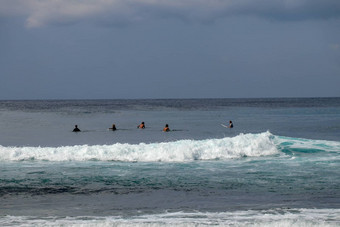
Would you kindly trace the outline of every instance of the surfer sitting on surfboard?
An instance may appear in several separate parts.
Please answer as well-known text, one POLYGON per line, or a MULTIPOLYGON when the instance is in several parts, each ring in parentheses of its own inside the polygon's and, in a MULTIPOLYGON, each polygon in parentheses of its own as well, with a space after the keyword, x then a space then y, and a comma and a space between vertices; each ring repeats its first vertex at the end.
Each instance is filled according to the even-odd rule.
POLYGON ((229 128, 233 128, 233 124, 232 121, 229 121, 229 128))
POLYGON ((137 128, 144 129, 145 127, 145 123, 143 121, 141 124, 137 126, 137 128))
POLYGON ((116 127, 114 123, 112 126, 113 127, 108 129, 111 130, 113 131, 116 130, 116 127))
POLYGON ((166 132, 170 131, 168 124, 167 123, 163 129, 164 132, 166 132))
POLYGON ((75 125, 75 129, 74 127, 73 132, 80 132, 81 131, 78 127, 78 125, 75 125))

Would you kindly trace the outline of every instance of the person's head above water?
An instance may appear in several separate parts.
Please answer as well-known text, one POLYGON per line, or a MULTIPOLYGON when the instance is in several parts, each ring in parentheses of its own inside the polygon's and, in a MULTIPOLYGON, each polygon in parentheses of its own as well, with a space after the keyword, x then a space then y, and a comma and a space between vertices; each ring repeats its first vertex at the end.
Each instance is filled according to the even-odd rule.
POLYGON ((168 124, 167 123, 163 129, 163 131, 170 131, 168 124))
POLYGON ((75 129, 74 127, 73 132, 79 132, 80 130, 78 127, 78 125, 75 125, 75 129))
POLYGON ((138 125, 137 128, 141 128, 144 129, 145 127, 145 123, 144 122, 140 122, 142 123, 138 125))
POLYGON ((112 124, 112 128, 108 128, 111 130, 116 130, 116 128, 115 124, 112 124))

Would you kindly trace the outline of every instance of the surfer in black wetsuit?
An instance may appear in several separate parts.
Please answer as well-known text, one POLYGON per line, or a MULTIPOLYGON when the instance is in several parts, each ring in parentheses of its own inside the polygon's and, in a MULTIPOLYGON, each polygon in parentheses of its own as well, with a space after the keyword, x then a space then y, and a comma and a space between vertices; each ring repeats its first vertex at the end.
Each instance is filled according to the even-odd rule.
POLYGON ((233 128, 233 124, 231 120, 229 123, 229 128, 233 128))
POLYGON ((112 128, 109 128, 109 130, 115 131, 116 129, 115 123, 114 125, 113 123, 112 128))
POLYGON ((78 125, 75 125, 75 129, 74 127, 73 132, 80 132, 81 131, 78 127, 78 125))

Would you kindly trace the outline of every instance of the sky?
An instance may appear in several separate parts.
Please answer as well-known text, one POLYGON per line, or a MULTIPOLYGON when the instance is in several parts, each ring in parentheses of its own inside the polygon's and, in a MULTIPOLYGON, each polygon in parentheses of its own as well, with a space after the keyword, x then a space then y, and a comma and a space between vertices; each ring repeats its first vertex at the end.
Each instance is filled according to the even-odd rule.
POLYGON ((252 98, 275 97, 340 97, 340 0, 334 0, 0 0, 0 100, 31 99, 108 99, 181 98, 252 98))

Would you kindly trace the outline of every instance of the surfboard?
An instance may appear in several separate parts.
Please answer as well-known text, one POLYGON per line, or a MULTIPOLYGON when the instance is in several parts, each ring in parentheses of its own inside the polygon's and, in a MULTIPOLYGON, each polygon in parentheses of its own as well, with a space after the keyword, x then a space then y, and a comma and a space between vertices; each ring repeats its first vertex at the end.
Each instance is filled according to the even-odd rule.
POLYGON ((223 124, 220 125, 226 128, 228 128, 230 127, 223 124))

